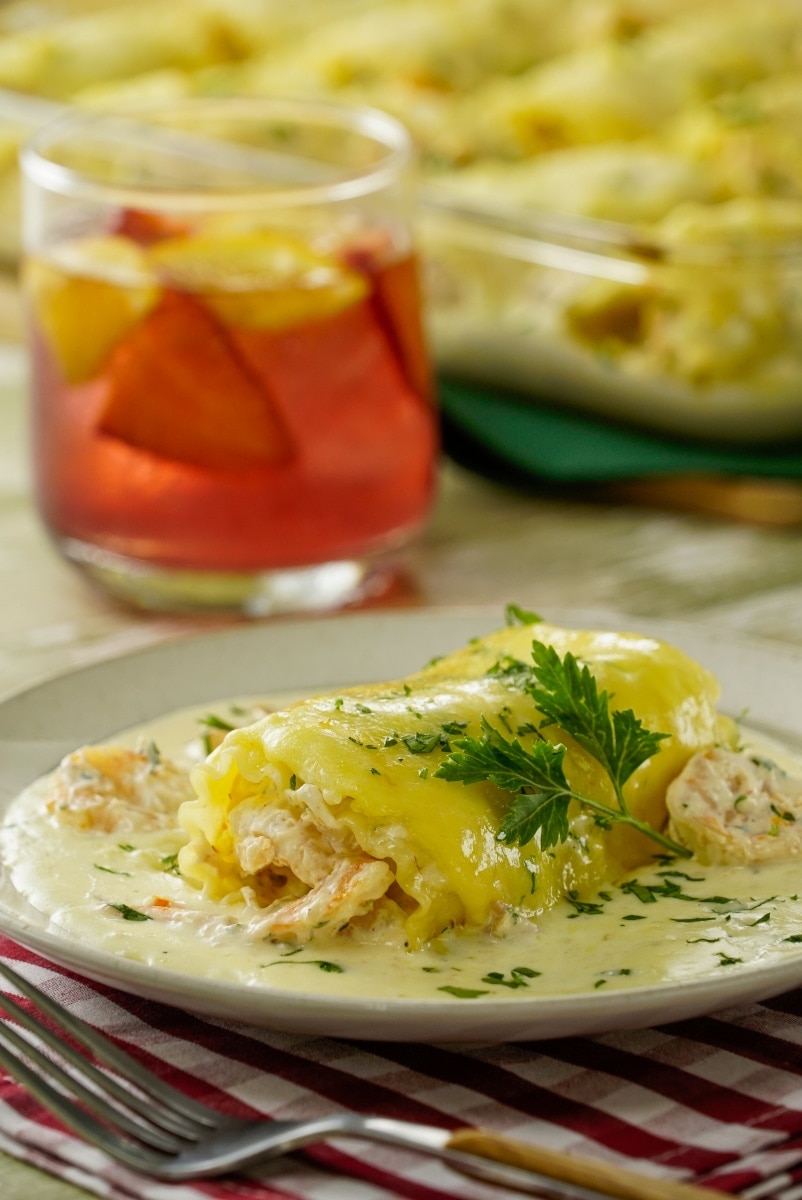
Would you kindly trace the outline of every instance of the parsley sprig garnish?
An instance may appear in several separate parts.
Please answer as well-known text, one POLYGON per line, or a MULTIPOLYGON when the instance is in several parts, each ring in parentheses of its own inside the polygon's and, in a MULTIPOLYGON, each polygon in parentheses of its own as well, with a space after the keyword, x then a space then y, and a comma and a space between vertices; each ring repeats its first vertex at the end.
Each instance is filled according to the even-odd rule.
POLYGON ((535 640, 532 646, 533 666, 519 684, 531 697, 544 718, 539 729, 558 724, 603 767, 611 781, 618 807, 573 790, 564 774, 565 744, 548 742, 538 730, 538 739, 527 749, 517 737, 508 738, 482 717, 479 737, 461 737, 435 774, 442 779, 469 784, 487 781, 514 795, 496 835, 504 843, 525 845, 539 834, 541 850, 565 841, 570 834, 569 807, 573 800, 590 811, 603 829, 616 822, 634 828, 678 856, 689 857, 691 852, 631 813, 622 788, 638 767, 659 751, 661 742, 670 735, 649 731, 631 710, 611 711, 608 692, 600 691, 587 665, 581 666, 569 651, 562 660, 554 648, 535 640))
POLYGON ((596 682, 587 665, 580 666, 575 657, 568 652, 562 661, 554 648, 537 641, 532 646, 535 679, 526 689, 546 719, 545 724, 556 724, 569 733, 595 759, 602 765, 612 780, 621 811, 627 813, 627 805, 623 793, 623 785, 640 765, 660 750, 660 743, 670 735, 646 730, 641 720, 630 710, 611 712, 608 692, 599 692, 596 682))

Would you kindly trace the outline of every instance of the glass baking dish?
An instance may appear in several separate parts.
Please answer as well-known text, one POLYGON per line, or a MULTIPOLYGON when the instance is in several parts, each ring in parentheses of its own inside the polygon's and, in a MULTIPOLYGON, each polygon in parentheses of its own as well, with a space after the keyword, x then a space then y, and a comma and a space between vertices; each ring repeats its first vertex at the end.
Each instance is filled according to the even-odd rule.
POLYGON ((419 229, 424 255, 429 331, 439 371, 455 378, 513 389, 541 403, 566 405, 673 434, 727 442, 772 441, 802 435, 802 238, 775 232, 759 239, 741 236, 742 227, 755 228, 753 203, 733 200, 727 228, 711 232, 696 226, 671 243, 647 239, 634 227, 512 208, 458 205, 429 188, 421 196, 419 229))

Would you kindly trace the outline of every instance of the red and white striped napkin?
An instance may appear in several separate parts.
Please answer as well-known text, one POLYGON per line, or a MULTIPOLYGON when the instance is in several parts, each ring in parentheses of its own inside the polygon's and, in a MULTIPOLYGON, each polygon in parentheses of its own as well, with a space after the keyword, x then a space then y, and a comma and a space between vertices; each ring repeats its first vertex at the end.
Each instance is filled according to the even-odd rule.
MULTIPOLYGON (((201 1018, 80 979, 53 966, 2 937, 0 954, 31 980, 185 1092, 232 1113, 296 1119, 347 1108, 443 1126, 481 1125, 522 1140, 735 1192, 802 1156, 802 989, 770 1001, 656 1029, 524 1044, 431 1045, 385 1042, 350 1041, 281 1033, 201 1018)), ((421 1200, 499 1200, 499 1191, 466 1180, 434 1161, 388 1147, 353 1142, 321 1145, 265 1166, 249 1176, 178 1185, 152 1181, 113 1164, 61 1128, 19 1086, 0 1073, 0 1149, 101 1196, 124 1200, 384 1200, 395 1196, 421 1200)))

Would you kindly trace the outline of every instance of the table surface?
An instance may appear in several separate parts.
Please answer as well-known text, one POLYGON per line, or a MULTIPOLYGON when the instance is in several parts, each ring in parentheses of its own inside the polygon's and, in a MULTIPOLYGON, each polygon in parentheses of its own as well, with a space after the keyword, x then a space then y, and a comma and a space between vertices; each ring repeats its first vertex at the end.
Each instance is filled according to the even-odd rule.
MULTIPOLYGON (((689 618, 749 634, 802 645, 802 528, 768 528, 650 508, 581 503, 508 489, 446 462, 443 466, 439 501, 427 533, 402 556, 403 583, 383 604, 446 607, 468 603, 500 606, 512 600, 555 618, 564 607, 599 609, 631 616, 689 618)), ((19 689, 48 676, 187 632, 187 620, 136 614, 98 593, 59 558, 40 526, 31 498, 26 443, 26 380, 24 359, 16 345, 0 349, 0 695, 19 689)), ((76 1200, 88 1194, 0 1154, 0 1189, 5 1200, 76 1200)), ((220 627, 220 620, 192 620, 193 629, 220 627)))

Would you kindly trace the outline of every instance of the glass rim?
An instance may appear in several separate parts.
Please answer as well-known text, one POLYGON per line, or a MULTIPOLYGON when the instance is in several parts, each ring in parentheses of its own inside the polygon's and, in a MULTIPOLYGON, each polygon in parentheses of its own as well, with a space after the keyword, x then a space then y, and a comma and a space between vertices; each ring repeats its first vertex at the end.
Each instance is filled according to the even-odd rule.
MULTIPOLYGON (((256 203, 284 207, 348 201, 383 190, 401 176, 414 160, 414 144, 405 126, 393 116, 376 108, 317 99, 231 96, 194 98, 139 106, 115 113, 72 110, 48 121, 27 138, 18 155, 24 180, 54 194, 102 203, 158 209, 201 210, 218 207, 223 196, 227 207, 250 208, 256 203), (141 135, 148 136, 160 125, 155 121, 148 127, 148 117, 190 114, 195 111, 200 115, 224 111, 244 117, 269 115, 301 126, 342 129, 359 135, 384 151, 376 162, 364 167, 337 169, 330 178, 285 183, 267 175, 263 183, 255 172, 253 183, 165 187, 144 183, 123 184, 107 182, 53 160, 55 147, 81 135, 81 131, 99 131, 137 127, 141 135)), ((267 163, 272 152, 252 148, 240 143, 220 142, 221 147, 246 155, 241 165, 256 167, 262 155, 267 163)), ((165 134, 181 137, 181 131, 166 127, 165 134)))

